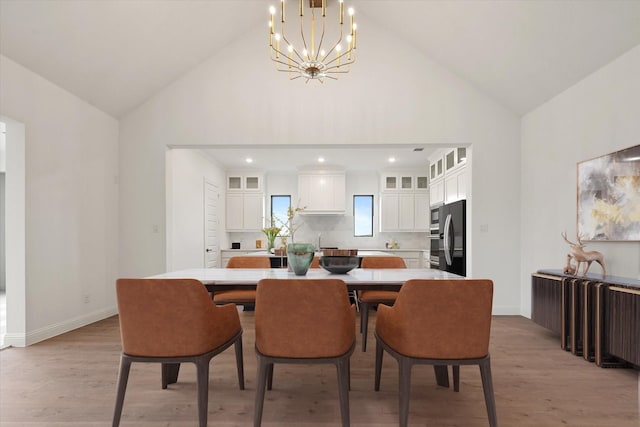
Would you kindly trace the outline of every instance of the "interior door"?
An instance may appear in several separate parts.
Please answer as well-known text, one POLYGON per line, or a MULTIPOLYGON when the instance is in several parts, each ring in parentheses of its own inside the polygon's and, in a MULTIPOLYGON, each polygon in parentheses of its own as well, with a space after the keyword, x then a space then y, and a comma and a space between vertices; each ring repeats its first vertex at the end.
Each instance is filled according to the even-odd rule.
POLYGON ((205 268, 213 268, 217 266, 219 252, 218 231, 218 208, 219 190, 217 185, 209 181, 205 177, 204 188, 204 264, 205 268))

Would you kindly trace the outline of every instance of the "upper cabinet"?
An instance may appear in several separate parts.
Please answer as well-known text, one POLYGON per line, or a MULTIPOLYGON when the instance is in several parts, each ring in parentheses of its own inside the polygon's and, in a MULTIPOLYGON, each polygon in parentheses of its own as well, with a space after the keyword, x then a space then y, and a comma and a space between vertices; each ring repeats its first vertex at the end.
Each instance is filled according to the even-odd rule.
POLYGON ((247 174, 234 174, 236 173, 227 175, 227 191, 262 191, 262 183, 263 179, 262 175, 253 173, 247 174))
POLYGON ((264 208, 263 175, 252 172, 253 173, 229 173, 226 180, 227 184, 225 227, 226 231, 238 232, 253 231, 262 231, 264 220, 264 208))
POLYGON ((450 203, 459 200, 466 199, 467 179, 466 163, 467 159, 467 147, 457 147, 447 149, 439 150, 430 157, 430 179, 429 189, 431 206, 446 203, 450 203))
POLYGON ((382 191, 403 191, 407 192, 418 191, 428 191, 428 177, 426 173, 422 174, 408 173, 386 173, 382 175, 382 180, 381 185, 382 191))
POLYGON ((445 173, 449 173, 453 171, 453 170, 466 164, 466 147, 458 147, 447 150, 444 155, 444 159, 445 173))
POLYGON ((429 216, 429 207, 428 178, 427 173, 408 172, 386 173, 382 174, 380 202, 380 232, 425 232, 429 230, 428 220, 429 216))
POLYGON ((432 182, 440 178, 444 175, 444 160, 441 153, 438 155, 436 155, 430 158, 430 162, 429 177, 432 182))
POLYGON ((346 207, 346 182, 345 173, 341 171, 313 171, 309 172, 301 172, 298 176, 298 188, 299 206, 306 208, 300 214, 344 214, 346 207))

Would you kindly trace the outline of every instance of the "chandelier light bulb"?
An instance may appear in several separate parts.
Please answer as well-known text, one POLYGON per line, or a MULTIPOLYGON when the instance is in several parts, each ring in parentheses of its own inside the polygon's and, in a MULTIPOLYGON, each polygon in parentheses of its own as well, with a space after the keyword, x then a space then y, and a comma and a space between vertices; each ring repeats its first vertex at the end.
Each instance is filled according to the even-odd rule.
POLYGON ((271 15, 275 14, 275 8, 273 5, 269 7, 269 11, 271 15))
POLYGON ((281 35, 278 33, 277 32, 274 36, 277 42, 278 41, 281 39, 281 35))
POLYGON ((352 7, 348 9, 348 14, 351 16, 355 15, 354 14, 354 7, 353 9, 352 7))
POLYGON ((287 47, 289 53, 292 53, 294 48, 293 47, 292 45, 289 45, 288 48, 287 47))
POLYGON ((342 49, 341 45, 339 43, 337 46, 336 44, 335 50, 338 52, 340 52, 342 49))

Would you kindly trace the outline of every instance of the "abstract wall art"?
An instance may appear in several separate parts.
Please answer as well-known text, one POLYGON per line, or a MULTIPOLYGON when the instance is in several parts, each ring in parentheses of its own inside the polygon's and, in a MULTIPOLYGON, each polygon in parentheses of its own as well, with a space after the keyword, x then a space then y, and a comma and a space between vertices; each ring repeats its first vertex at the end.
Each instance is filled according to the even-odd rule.
POLYGON ((640 241, 640 144, 629 148, 578 163, 577 168, 577 231, 583 240, 614 241, 640 241))

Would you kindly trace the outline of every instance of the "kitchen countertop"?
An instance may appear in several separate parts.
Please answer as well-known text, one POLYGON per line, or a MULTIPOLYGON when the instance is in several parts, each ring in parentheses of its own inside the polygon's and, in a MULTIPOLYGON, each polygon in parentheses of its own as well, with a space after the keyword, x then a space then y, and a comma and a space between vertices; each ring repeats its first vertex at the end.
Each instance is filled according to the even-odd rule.
MULTIPOLYGON (((388 249, 384 248, 375 248, 371 249, 367 248, 368 249, 359 249, 359 255, 366 252, 375 252, 380 255, 382 255, 382 252, 416 252, 429 251, 429 249, 411 248, 388 249)), ((252 252, 254 256, 258 252, 262 252, 266 255, 267 251, 263 248, 252 248, 248 249, 222 249, 222 251, 229 252, 240 252, 238 251, 247 252, 252 252)), ((368 256, 372 256, 369 253, 368 256)), ((344 249, 349 249, 348 247, 344 249)))

